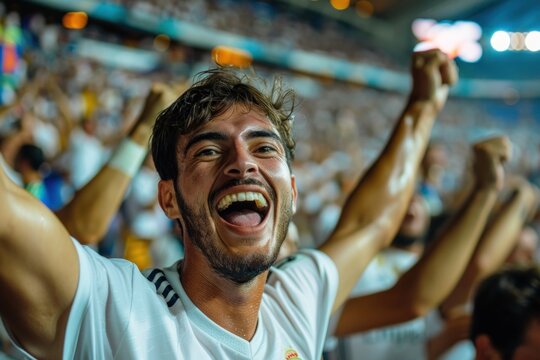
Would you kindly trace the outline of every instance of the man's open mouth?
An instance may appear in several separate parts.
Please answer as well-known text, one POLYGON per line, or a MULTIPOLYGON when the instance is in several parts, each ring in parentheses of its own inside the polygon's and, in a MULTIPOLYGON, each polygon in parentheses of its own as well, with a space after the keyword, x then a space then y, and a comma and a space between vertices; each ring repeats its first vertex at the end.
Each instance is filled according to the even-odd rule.
POLYGON ((260 224, 268 213, 269 206, 264 196, 258 192, 241 192, 227 195, 222 198, 217 205, 218 214, 227 222, 235 226, 254 227, 260 224))

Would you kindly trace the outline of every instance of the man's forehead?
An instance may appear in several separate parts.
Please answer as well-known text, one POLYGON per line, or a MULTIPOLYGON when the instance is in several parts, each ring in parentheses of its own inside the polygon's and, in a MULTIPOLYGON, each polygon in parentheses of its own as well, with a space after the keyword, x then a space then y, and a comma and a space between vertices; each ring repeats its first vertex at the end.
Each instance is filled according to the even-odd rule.
POLYGON ((230 109, 226 112, 216 117, 194 130, 180 137, 180 142, 184 142, 200 134, 208 132, 218 132, 228 136, 233 135, 241 135, 253 131, 268 131, 274 133, 279 136, 279 133, 273 123, 265 114, 258 110, 254 109, 250 109, 240 108, 240 110, 232 111, 230 109))

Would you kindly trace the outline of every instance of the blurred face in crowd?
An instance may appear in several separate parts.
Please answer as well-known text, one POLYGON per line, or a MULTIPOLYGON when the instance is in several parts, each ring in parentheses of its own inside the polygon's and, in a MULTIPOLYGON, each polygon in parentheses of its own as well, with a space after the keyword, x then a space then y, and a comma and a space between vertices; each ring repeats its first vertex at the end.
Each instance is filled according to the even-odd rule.
POLYGON ((531 323, 528 327, 525 334, 524 340, 518 348, 517 348, 513 358, 513 360, 525 360, 536 359, 540 357, 540 319, 533 319, 531 323))
POLYGON ((523 228, 518 237, 517 242, 512 252, 509 256, 507 260, 508 263, 519 263, 523 264, 532 263, 535 258, 536 250, 538 243, 538 235, 534 229, 528 226, 523 228))
POLYGON ((95 135, 97 127, 96 120, 94 119, 84 119, 82 123, 82 127, 86 134, 87 133, 89 135, 95 135))
POLYGON ((201 127, 186 135, 181 135, 177 147, 178 177, 174 184, 179 217, 186 243, 186 257, 203 255, 214 271, 237 283, 246 283, 269 268, 275 260, 287 232, 288 226, 296 204, 296 184, 288 165, 284 147, 278 132, 266 116, 253 107, 248 107, 237 104, 201 127), (190 243, 197 248, 189 254, 190 243))
POLYGON ((423 236, 426 231, 430 221, 429 212, 426 204, 421 195, 415 194, 411 200, 405 216, 402 222, 399 232, 400 235, 411 237, 419 237, 423 236))
POLYGON ((422 161, 422 171, 426 181, 436 186, 439 185, 448 162, 448 156, 445 147, 441 144, 433 143, 435 144, 430 144, 422 161))
POLYGON ((508 266, 483 280, 477 287, 471 320, 470 337, 476 347, 476 360, 505 360, 509 359, 520 360, 538 359, 540 352, 540 270, 535 264, 508 266))
MULTIPOLYGON (((533 319, 526 328, 523 340, 516 348, 510 359, 515 360, 528 360, 540 358, 540 319, 533 319)), ((475 340, 476 350, 476 360, 506 360, 496 348, 492 344, 490 339, 485 335, 481 335, 475 340)))
POLYGON ((392 242, 392 246, 395 247, 411 251, 421 251, 425 234, 426 234, 430 221, 429 211, 425 202, 421 195, 415 194, 412 198, 397 235, 392 242))

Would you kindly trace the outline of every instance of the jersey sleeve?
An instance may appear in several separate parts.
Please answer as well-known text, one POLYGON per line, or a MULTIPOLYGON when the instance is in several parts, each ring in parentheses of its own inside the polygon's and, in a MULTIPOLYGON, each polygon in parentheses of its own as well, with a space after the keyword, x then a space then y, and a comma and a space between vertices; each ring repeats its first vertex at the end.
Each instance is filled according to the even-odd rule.
POLYGON ((332 260, 325 254, 316 250, 304 250, 282 261, 273 268, 266 285, 271 288, 267 293, 279 302, 287 315, 287 319, 295 321, 294 327, 301 330, 306 339, 313 339, 316 347, 315 354, 321 354, 332 308, 336 297, 338 285, 338 271, 332 260))
MULTIPOLYGON (((65 333, 63 355, 64 359, 85 358, 102 359, 114 357, 112 345, 116 342, 120 342, 129 322, 133 290, 133 279, 139 271, 134 265, 124 260, 112 260, 104 258, 88 247, 80 245, 77 241, 73 240, 79 259, 79 277, 76 293, 70 311, 65 333)), ((7 328, 17 358, 28 359, 36 359, 26 352, 7 328)))
POLYGON ((76 358, 78 354, 91 355, 92 358, 112 358, 115 354, 113 353, 114 345, 120 343, 129 323, 133 299, 134 281, 140 273, 134 264, 120 259, 108 259, 99 255, 89 247, 83 246, 74 241, 79 257, 80 274, 76 294, 71 309, 67 325, 64 346, 64 359, 76 358))

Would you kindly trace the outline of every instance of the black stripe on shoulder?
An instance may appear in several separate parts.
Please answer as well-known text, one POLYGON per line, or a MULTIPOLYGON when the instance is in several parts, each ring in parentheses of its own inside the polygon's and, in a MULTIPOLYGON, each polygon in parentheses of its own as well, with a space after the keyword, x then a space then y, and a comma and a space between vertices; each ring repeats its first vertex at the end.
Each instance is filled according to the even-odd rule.
POLYGON ((151 271, 150 274, 147 275, 147 279, 152 282, 154 282, 154 280, 159 273, 160 275, 160 273, 164 275, 163 271, 159 269, 155 269, 151 271))
POLYGON ((274 264, 274 267, 279 269, 280 268, 289 263, 295 260, 296 260, 297 256, 296 255, 292 255, 285 258, 278 262, 279 263, 274 264))
POLYGON ((153 281, 155 285, 156 289, 159 289, 162 284, 162 283, 166 281, 166 278, 164 274, 162 274, 164 275, 158 278, 160 279, 158 279, 154 281, 153 281))
POLYGON ((167 300, 167 304, 169 308, 175 305, 178 300, 179 300, 179 296, 176 294, 174 294, 168 302, 167 300))
POLYGON ((166 298, 167 298, 167 297, 171 291, 175 292, 174 291, 171 285, 167 285, 163 291, 162 292, 163 297, 166 298))

